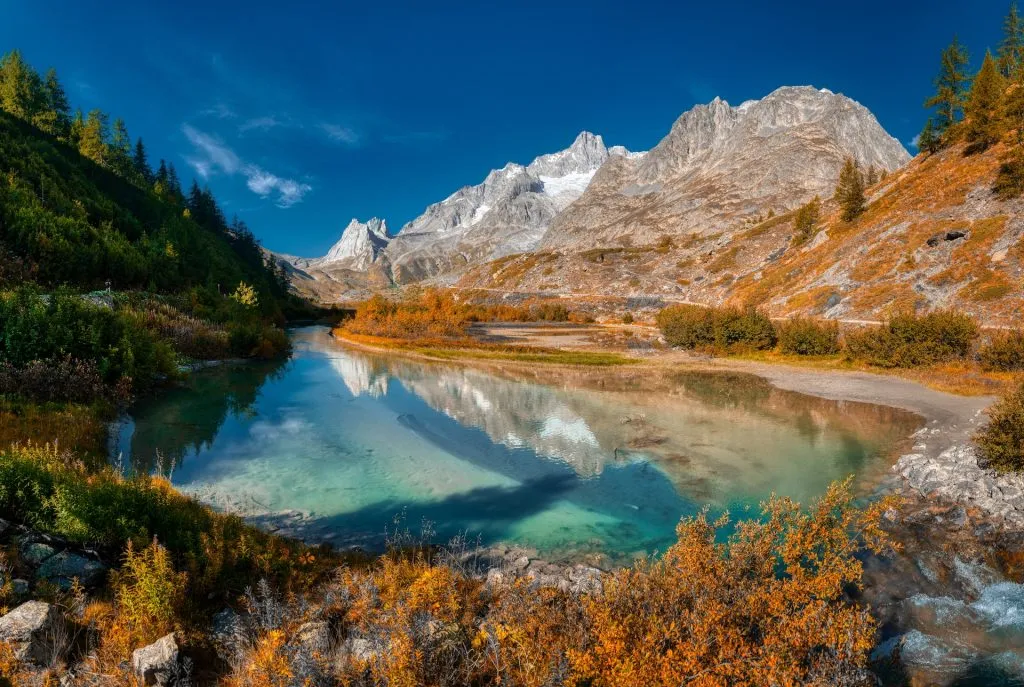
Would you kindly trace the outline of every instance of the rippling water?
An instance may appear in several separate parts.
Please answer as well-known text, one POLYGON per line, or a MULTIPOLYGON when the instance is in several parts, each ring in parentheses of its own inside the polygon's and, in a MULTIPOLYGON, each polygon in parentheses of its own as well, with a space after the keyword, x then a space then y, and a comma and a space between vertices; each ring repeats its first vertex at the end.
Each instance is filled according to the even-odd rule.
POLYGON ((887 468, 896 445, 917 428, 919 420, 907 412, 865 404, 836 402, 779 390, 756 377, 718 373, 654 373, 640 370, 556 370, 538 367, 524 372, 421 362, 354 351, 335 342, 322 327, 294 331, 296 353, 288 363, 239 365, 195 373, 187 385, 140 405, 120 436, 119 450, 137 470, 172 470, 173 483, 216 505, 254 514, 296 510, 310 514, 303 527, 310 538, 378 545, 397 513, 414 529, 424 520, 432 522, 440 540, 464 531, 487 542, 506 541, 533 547, 552 559, 598 552, 617 558, 662 550, 671 543, 678 518, 696 513, 705 504, 743 516, 773 491, 805 501, 820 493, 830 481, 855 473, 865 481, 887 468))

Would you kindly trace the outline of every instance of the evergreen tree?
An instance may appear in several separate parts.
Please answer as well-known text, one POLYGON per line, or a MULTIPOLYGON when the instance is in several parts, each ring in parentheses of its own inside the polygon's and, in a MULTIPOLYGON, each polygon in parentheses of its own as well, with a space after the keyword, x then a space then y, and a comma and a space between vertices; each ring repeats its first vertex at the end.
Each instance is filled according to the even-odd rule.
POLYGON ((69 143, 75 147, 79 147, 81 142, 85 126, 82 110, 77 109, 71 123, 69 131, 69 143))
POLYGON ((866 208, 866 200, 864 190, 864 181, 858 165, 852 158, 847 158, 841 171, 834 198, 841 206, 843 222, 851 222, 863 213, 866 208))
POLYGON ((135 145, 132 163, 135 172, 146 185, 151 185, 154 181, 154 175, 152 170, 149 165, 145 148, 142 139, 138 138, 135 145))
POLYGON ((52 68, 47 71, 42 84, 42 96, 44 103, 45 121, 50 128, 40 126, 43 130, 65 140, 69 137, 71 124, 70 107, 64 90, 57 76, 56 70, 52 68))
POLYGON ((930 155, 939 151, 942 146, 940 137, 936 131, 934 124, 933 118, 929 117, 918 139, 918 147, 920 151, 930 155))
POLYGON ((108 115, 97 108, 88 113, 83 127, 79 144, 79 151, 85 156, 102 165, 107 165, 109 161, 108 141, 109 137, 108 115))
POLYGON ((0 59, 0 108, 21 119, 31 121, 39 110, 42 91, 38 75, 23 59, 19 50, 14 50, 0 59))
POLYGON ((877 168, 873 165, 871 165, 868 170, 866 175, 865 182, 868 187, 875 185, 879 179, 878 172, 877 168))
POLYGON ((167 186, 170 193, 173 194, 173 198, 175 202, 179 202, 182 200, 183 196, 181 185, 173 163, 167 165, 167 186))
POLYGON ((156 174, 155 181, 166 185, 168 178, 168 172, 165 160, 161 159, 159 163, 158 170, 156 174))
POLYGON ((998 51, 998 68, 1000 73, 1004 78, 1018 80, 1021 76, 1021 68, 1024 64, 1024 29, 1019 16, 1015 1, 1010 7, 1009 12, 1004 21, 1004 36, 998 51))
POLYGON ((109 158, 111 167, 120 175, 129 179, 134 179, 134 169, 132 159, 132 150, 130 138, 124 121, 119 118, 114 121, 112 138, 109 148, 109 158))
POLYGON ((986 52, 982 67, 975 78, 967 101, 964 108, 966 117, 964 133, 971 152, 983 150, 998 142, 1004 132, 1002 109, 1005 90, 1005 81, 999 71, 995 61, 990 53, 986 52))
POLYGON ((798 210, 794 220, 795 240, 796 244, 801 244, 807 241, 817 233, 820 214, 820 208, 821 202, 819 197, 815 196, 812 200, 803 206, 798 210))
POLYGON ((953 43, 943 51, 939 75, 935 78, 936 93, 924 103, 926 108, 937 108, 934 127, 938 136, 946 138, 952 128, 960 121, 969 79, 965 71, 969 60, 967 51, 954 36, 953 43))

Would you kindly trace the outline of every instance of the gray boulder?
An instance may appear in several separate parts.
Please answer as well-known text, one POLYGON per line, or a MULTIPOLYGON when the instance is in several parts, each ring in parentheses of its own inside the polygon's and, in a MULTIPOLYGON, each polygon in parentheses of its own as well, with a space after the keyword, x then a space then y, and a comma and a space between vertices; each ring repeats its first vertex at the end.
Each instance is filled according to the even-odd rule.
POLYGON ((55 584, 64 589, 69 589, 76 578, 82 586, 89 588, 94 587, 101 583, 106 573, 106 566, 95 560, 66 551, 48 557, 39 567, 37 571, 37 577, 55 584))
POLYGON ((179 658, 179 649, 173 632, 163 637, 152 644, 134 651, 132 657, 132 669, 145 685, 163 687, 172 684, 180 669, 179 658))
POLYGON ((48 544, 36 541, 23 541, 20 547, 20 555, 23 561, 28 564, 33 566, 37 566, 56 554, 57 550, 48 544))
POLYGON ((62 644, 59 640, 62 620, 56 608, 49 604, 41 601, 28 601, 0 618, 0 641, 8 643, 12 648, 16 657, 20 660, 44 666, 51 663, 62 644))
POLYGON ((214 615, 212 622, 211 636, 213 645, 218 656, 227 663, 231 663, 236 658, 241 655, 243 651, 248 645, 249 641, 245 619, 231 608, 226 608, 214 615))

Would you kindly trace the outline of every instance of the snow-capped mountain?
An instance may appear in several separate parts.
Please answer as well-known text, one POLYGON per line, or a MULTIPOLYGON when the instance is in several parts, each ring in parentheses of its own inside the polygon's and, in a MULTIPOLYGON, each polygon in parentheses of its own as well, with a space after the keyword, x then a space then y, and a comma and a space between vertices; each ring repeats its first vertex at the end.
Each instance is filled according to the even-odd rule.
POLYGON ((865 169, 893 171, 911 160, 903 146, 885 131, 868 109, 844 95, 805 86, 780 88, 761 99, 748 101, 735 107, 718 98, 705 105, 699 105, 680 116, 663 139, 643 157, 621 157, 603 167, 580 199, 557 218, 543 239, 543 248, 614 246, 627 239, 634 245, 657 241, 660 235, 726 232, 736 220, 757 215, 769 209, 780 212, 795 208, 816 195, 830 196, 846 157, 852 157, 865 169))
MULTIPOLYGON (((582 195, 596 172, 610 158, 601 136, 582 131, 569 148, 556 153, 539 156, 526 166, 511 162, 489 173, 482 183, 462 188, 444 200, 428 207, 424 214, 405 225, 385 251, 384 257, 395 281, 404 283, 459 269, 467 264, 533 249, 539 243, 553 218, 582 195)), ((617 154, 627 156, 632 154, 620 146, 615 149, 617 154)))
MULTIPOLYGON (((324 301, 323 293, 368 292, 383 285, 411 283, 427 279, 448 283, 462 279, 486 287, 495 274, 489 262, 508 255, 541 252, 579 267, 588 263, 573 257, 597 247, 652 246, 667 238, 687 237, 679 243, 693 246, 695 263, 708 256, 700 236, 727 243, 743 226, 768 213, 786 213, 813 198, 831 196, 845 158, 852 157, 865 169, 893 171, 911 159, 901 144, 884 130, 870 111, 845 95, 805 86, 780 88, 761 99, 732 106, 719 98, 681 114, 661 141, 647 153, 635 153, 617 145, 607 149, 600 136, 582 131, 568 149, 534 158, 527 166, 512 162, 490 172, 481 183, 464 187, 427 209, 389 240, 382 221, 352 222, 328 256, 313 260, 285 258, 295 269, 293 284, 324 301)), ((575 272, 533 262, 541 274, 530 274, 531 283, 559 286, 562 276, 578 281, 594 278, 590 290, 621 289, 594 270, 575 272)), ((679 289, 679 279, 666 277, 665 288, 679 289)), ((682 260, 676 257, 664 267, 666 276, 682 260)))

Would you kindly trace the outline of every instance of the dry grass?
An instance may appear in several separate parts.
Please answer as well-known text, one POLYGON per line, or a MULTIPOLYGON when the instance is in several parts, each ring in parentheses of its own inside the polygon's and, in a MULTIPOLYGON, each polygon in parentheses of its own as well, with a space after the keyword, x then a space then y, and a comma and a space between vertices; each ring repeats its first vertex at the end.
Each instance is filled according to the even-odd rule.
POLYGON ((485 343, 469 337, 457 339, 424 339, 408 340, 356 334, 344 329, 335 329, 333 335, 342 340, 372 349, 403 352, 438 360, 472 360, 503 361, 563 365, 606 366, 635 364, 641 361, 618 353, 603 351, 582 351, 485 343))

